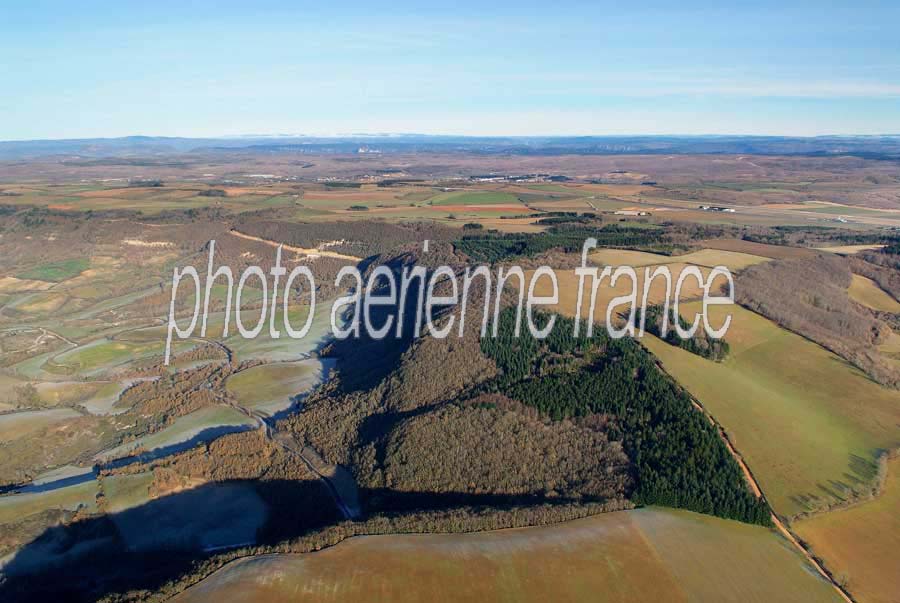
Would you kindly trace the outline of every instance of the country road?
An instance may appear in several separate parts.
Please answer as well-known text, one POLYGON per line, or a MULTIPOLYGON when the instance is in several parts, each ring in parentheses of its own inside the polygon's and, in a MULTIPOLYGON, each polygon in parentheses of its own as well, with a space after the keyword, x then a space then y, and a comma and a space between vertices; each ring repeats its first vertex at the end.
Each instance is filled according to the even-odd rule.
POLYGON ((341 465, 328 465, 311 446, 301 446, 289 433, 276 431, 273 426, 266 417, 235 402, 217 392, 213 392, 217 399, 258 422, 266 438, 290 454, 299 458, 314 475, 323 482, 345 519, 357 519, 361 514, 361 509, 358 498, 358 489, 352 474, 341 465))

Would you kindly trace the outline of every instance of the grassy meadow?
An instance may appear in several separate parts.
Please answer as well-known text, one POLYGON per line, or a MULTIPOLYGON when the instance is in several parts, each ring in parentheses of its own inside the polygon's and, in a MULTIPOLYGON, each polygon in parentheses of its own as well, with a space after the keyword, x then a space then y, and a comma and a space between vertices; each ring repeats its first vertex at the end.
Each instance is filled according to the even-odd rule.
MULTIPOLYGON (((900 392, 884 388, 827 350, 741 307, 712 307, 713 326, 721 324, 727 311, 734 317, 726 338, 732 350, 726 361, 717 364, 648 336, 642 342, 662 361, 664 368, 702 403, 723 426, 737 449, 741 452, 776 512, 788 516, 815 510, 847 498, 853 489, 863 489, 872 482, 877 451, 900 444, 900 392)), ((699 311, 699 304, 685 306, 685 313, 699 311)))

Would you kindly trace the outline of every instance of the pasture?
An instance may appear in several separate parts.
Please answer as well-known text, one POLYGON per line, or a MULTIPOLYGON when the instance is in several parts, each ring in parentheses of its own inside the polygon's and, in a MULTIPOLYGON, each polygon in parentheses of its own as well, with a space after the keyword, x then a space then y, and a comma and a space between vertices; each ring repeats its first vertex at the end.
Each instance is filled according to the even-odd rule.
POLYGON ((14 412, 0 415, 0 443, 4 443, 17 438, 21 438, 32 434, 46 427, 80 416, 78 412, 65 408, 14 412))
POLYGON ((50 282, 60 282, 76 276, 80 274, 88 268, 90 264, 90 260, 86 258, 75 258, 61 261, 47 263, 36 266, 18 274, 16 278, 27 280, 36 280, 50 282))
MULTIPOLYGON (((726 338, 732 350, 725 362, 715 363, 646 335, 643 341, 671 375, 704 405, 725 429, 736 448, 741 452, 776 512, 784 517, 819 509, 848 498, 854 490, 865 490, 874 478, 876 451, 900 444, 900 392, 880 386, 840 358, 817 345, 739 306, 711 307, 712 325, 720 325, 729 311, 734 317, 726 338)), ((699 311, 699 304, 685 306, 684 315, 699 311)))
MULTIPOLYGON (((273 362, 297 360, 306 356, 317 350, 331 332, 331 300, 317 300, 310 329, 304 338, 294 339, 288 336, 283 327, 284 308, 279 304, 275 311, 275 325, 282 335, 277 338, 271 337, 267 322, 259 336, 252 339, 244 339, 234 326, 229 329, 229 336, 221 341, 233 350, 238 360, 263 360, 273 362)), ((309 311, 309 305, 294 304, 289 306, 288 318, 293 329, 298 330, 306 323, 309 311)), ((222 329, 224 325, 224 314, 219 314, 214 317, 210 316, 208 335, 221 339, 222 329)), ((252 329, 260 319, 261 310, 247 310, 242 312, 242 322, 248 329, 252 329)))
POLYGON ((90 480, 85 482, 74 485, 42 492, 15 494, 0 497, 0 527, 4 524, 13 524, 44 511, 54 509, 62 509, 74 511, 80 507, 90 511, 97 511, 96 500, 98 492, 98 486, 96 481, 90 480))

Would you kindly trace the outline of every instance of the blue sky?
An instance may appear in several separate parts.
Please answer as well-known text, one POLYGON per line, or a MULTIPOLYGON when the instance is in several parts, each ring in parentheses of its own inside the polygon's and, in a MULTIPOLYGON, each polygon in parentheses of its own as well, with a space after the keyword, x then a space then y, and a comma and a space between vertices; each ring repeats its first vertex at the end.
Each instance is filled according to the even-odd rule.
POLYGON ((622 3, 543 2, 502 5, 482 2, 424 9, 408 3, 196 2, 54 2, 36 0, 6 4, 0 20, 0 140, 133 135, 205 136, 288 133, 322 134, 397 132, 498 135, 649 134, 781 134, 794 135, 900 133, 900 2, 792 3, 758 1, 735 9, 720 3, 645 3, 637 9, 622 3))

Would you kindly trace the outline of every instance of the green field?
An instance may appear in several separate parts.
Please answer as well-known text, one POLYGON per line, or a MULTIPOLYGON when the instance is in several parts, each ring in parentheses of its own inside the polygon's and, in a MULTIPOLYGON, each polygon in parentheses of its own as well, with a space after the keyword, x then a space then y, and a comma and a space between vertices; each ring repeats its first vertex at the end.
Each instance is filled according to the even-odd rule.
POLYGON ((16 523, 28 517, 49 509, 59 509, 74 510, 82 506, 91 511, 96 511, 96 498, 98 491, 97 481, 91 480, 86 482, 78 484, 44 492, 7 495, 0 498, 0 525, 16 523))
POLYGON ((325 369, 323 362, 316 358, 302 361, 266 364, 253 367, 242 371, 229 377, 226 383, 226 388, 237 400, 240 405, 262 413, 271 415, 289 407, 293 398, 309 391, 320 383, 325 369))
POLYGON ((71 409, 64 408, 44 410, 23 411, 4 414, 0 415, 0 444, 18 438, 24 437, 53 424, 79 417, 79 413, 71 409))
POLYGON ((138 359, 164 353, 165 340, 161 339, 154 342, 141 342, 100 339, 65 352, 53 358, 50 364, 53 368, 58 368, 74 374, 89 376, 97 375, 128 364, 138 359))
POLYGON ((551 526, 454 535, 429 534, 356 537, 320 552, 302 555, 268 555, 243 559, 231 564, 174 599, 179 603, 189 603, 222 599, 251 602, 404 601, 577 601, 624 602, 628 601, 791 602, 825 602, 840 601, 832 588, 809 569, 799 555, 769 529, 678 511, 650 508, 605 514, 551 526))
MULTIPOLYGON (((851 488, 863 489, 872 480, 877 450, 894 447, 900 442, 900 392, 881 387, 846 362, 812 342, 778 327, 772 322, 738 306, 710 308, 714 327, 722 324, 726 310, 735 316, 726 338, 732 354, 722 363, 712 362, 648 336, 642 340, 675 379, 689 390, 723 426, 737 449, 741 452, 776 512, 788 516, 817 509, 847 497, 851 488)), ((685 306, 685 312, 699 310, 698 304, 685 306)))
MULTIPOLYGON (((136 362, 155 356, 161 356, 165 353, 166 333, 165 327, 151 327, 124 333, 115 339, 101 338, 53 356, 46 364, 46 370, 67 374, 74 374, 91 377, 126 368, 136 362)), ((195 342, 189 339, 181 340, 173 336, 172 348, 173 354, 184 352, 194 346, 195 342)))
POLYGON ((140 451, 150 451, 187 442, 207 430, 212 431, 224 428, 239 428, 256 426, 256 422, 239 411, 229 406, 209 406, 177 418, 174 423, 156 432, 126 443, 97 455, 95 460, 105 462, 115 459, 125 457, 140 451))
POLYGON ((150 471, 134 474, 116 475, 102 478, 102 487, 106 502, 106 509, 108 513, 117 513, 146 503, 150 500, 149 488, 153 480, 153 475, 150 471))
MULTIPOLYGON (((228 337, 221 341, 233 350, 238 360, 263 360, 273 362, 296 360, 314 352, 331 332, 331 301, 317 300, 312 324, 306 336, 300 339, 294 339, 288 336, 283 327, 283 306, 276 308, 275 326, 280 332, 280 338, 271 338, 269 331, 269 316, 258 338, 246 339, 240 334, 235 325, 234 313, 232 314, 228 337)), ((305 323, 309 312, 309 307, 294 304, 289 307, 288 316, 293 330, 300 330, 305 323)), ((224 313, 209 318, 207 335, 212 338, 221 340, 224 318, 224 313)), ((261 311, 257 309, 241 312, 242 323, 246 329, 253 329, 260 319, 261 311)))
POLYGON ((43 264, 20 273, 16 277, 21 279, 34 280, 39 280, 51 282, 60 282, 78 275, 88 268, 90 264, 90 260, 86 258, 79 258, 43 264))
POLYGON ((436 206, 441 205, 488 205, 511 204, 518 204, 520 200, 514 195, 509 193, 495 192, 459 192, 439 195, 431 199, 431 204, 436 206))

